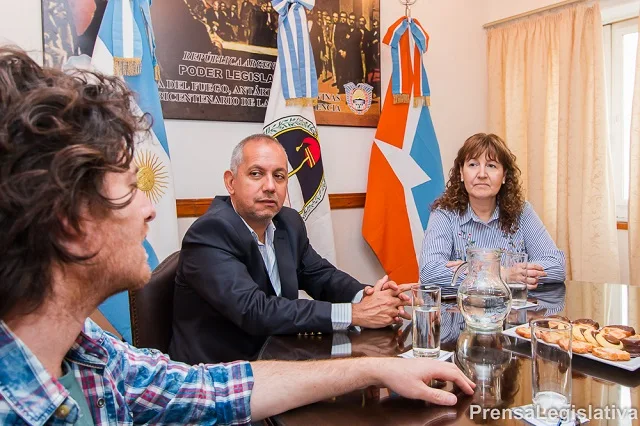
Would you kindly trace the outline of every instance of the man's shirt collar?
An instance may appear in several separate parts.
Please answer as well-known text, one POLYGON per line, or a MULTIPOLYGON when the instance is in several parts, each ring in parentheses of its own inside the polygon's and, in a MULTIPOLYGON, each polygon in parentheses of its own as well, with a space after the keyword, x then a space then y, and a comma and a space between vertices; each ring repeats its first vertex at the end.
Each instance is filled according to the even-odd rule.
MULTIPOLYGON (((271 244, 274 240, 275 226, 272 220, 266 228, 265 237, 265 244, 271 244)), ((231 204, 235 212, 236 212, 250 232, 253 237, 258 244, 259 245, 264 245, 261 243, 257 234, 253 229, 244 219, 240 214, 238 214, 232 200, 231 204)))

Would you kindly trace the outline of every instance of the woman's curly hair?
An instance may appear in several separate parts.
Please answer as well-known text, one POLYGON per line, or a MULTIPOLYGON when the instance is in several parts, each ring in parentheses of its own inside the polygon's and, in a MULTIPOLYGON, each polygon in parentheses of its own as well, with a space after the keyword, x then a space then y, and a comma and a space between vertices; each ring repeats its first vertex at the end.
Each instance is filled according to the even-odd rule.
POLYGON ((0 319, 20 306, 21 314, 36 310, 51 292, 51 266, 55 264, 75 263, 87 260, 93 256, 79 256, 69 251, 62 241, 67 237, 81 234, 81 219, 84 209, 88 208, 96 216, 106 215, 110 210, 122 208, 131 202, 131 196, 116 200, 106 197, 103 186, 105 174, 109 172, 122 173, 128 171, 133 158, 136 133, 149 128, 149 121, 131 114, 132 94, 121 79, 86 71, 70 75, 54 69, 42 68, 20 49, 0 47, 0 319))
POLYGON ((469 197, 464 184, 461 180, 461 170, 467 160, 485 155, 491 160, 499 162, 503 166, 505 173, 505 182, 501 187, 497 195, 497 204, 499 208, 499 223, 501 228, 505 233, 512 234, 517 230, 519 217, 523 210, 525 200, 520 181, 521 172, 516 163, 516 157, 508 148, 506 144, 499 136, 493 134, 477 133, 468 138, 460 149, 449 173, 449 179, 444 193, 432 205, 432 210, 441 209, 460 214, 465 214, 469 204, 469 197))

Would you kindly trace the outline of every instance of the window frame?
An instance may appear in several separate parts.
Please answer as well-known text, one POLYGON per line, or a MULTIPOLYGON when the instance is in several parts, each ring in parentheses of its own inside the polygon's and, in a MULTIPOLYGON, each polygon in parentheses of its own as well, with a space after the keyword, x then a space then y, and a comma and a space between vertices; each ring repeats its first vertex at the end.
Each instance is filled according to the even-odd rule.
POLYGON ((625 156, 624 142, 625 138, 624 132, 623 89, 623 39, 625 35, 638 32, 638 18, 637 17, 603 25, 603 39, 605 58, 605 75, 607 86, 607 104, 609 115, 610 150, 613 167, 616 213, 618 221, 626 222, 628 218, 628 196, 624 198, 624 178, 625 162, 629 162, 627 152, 625 156))

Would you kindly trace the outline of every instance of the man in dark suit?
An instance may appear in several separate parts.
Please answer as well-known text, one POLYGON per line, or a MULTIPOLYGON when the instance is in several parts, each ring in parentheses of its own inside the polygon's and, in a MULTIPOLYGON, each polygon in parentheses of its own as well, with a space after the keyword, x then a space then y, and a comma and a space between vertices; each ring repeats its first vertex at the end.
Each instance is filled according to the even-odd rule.
POLYGON ((297 211, 283 206, 287 189, 287 155, 277 140, 265 135, 254 135, 245 139, 234 149, 230 169, 224 173, 225 185, 231 197, 216 197, 207 212, 194 223, 184 237, 177 273, 174 303, 173 336, 169 351, 173 359, 190 363, 254 359, 269 335, 314 332, 330 333, 335 330, 344 330, 351 325, 378 328, 401 322, 400 316, 406 316, 402 306, 409 304, 408 297, 402 293, 408 286, 399 286, 383 278, 372 288, 367 288, 349 275, 337 269, 315 252, 308 239, 304 223, 297 211), (298 290, 304 290, 316 300, 298 299, 298 290))
POLYGON ((205 11, 205 16, 209 25, 212 26, 215 21, 217 28, 217 34, 224 40, 229 40, 227 32, 227 18, 226 13, 223 13, 220 9, 220 5, 219 1, 215 0, 216 1, 207 0, 207 3, 210 7, 205 11))
MULTIPOLYGON (((379 78, 377 83, 376 81, 376 69, 379 73, 379 57, 380 53, 379 44, 379 39, 380 35, 379 30, 379 25, 378 21, 374 19, 372 22, 372 28, 368 36, 367 48, 365 51, 365 58, 367 73, 365 79, 367 83, 373 86, 379 85, 379 78)), ((376 89, 374 91, 374 95, 380 91, 376 89)))
POLYGON ((356 18, 355 14, 350 13, 347 21, 348 27, 345 36, 345 41, 344 48, 346 55, 344 63, 345 65, 345 75, 346 79, 345 83, 352 82, 356 84, 363 81, 363 77, 361 53, 361 44, 363 36, 362 32, 356 27, 355 22, 356 18))
POLYGON ((307 16, 311 48, 313 53, 316 72, 316 79, 319 79, 322 72, 322 67, 323 63, 322 60, 326 45, 323 29, 323 21, 321 13, 316 15, 315 21, 313 21, 313 14, 308 13, 307 16))
POLYGON ((237 4, 231 3, 229 12, 228 17, 228 22, 231 27, 232 39, 234 41, 238 40, 239 29, 240 23, 240 19, 238 15, 237 4))
POLYGON ((240 29, 241 29, 240 33, 242 41, 250 42, 251 38, 251 31, 252 15, 254 10, 254 6, 248 0, 244 0, 240 7, 239 13, 240 29))
POLYGON ((363 74, 363 80, 361 81, 366 81, 367 76, 371 70, 368 67, 367 57, 367 53, 370 49, 371 37, 372 31, 367 28, 366 23, 366 18, 363 16, 361 16, 358 21, 358 29, 362 32, 361 46, 360 50, 363 74))
POLYGON ((347 36, 349 32, 349 26, 347 22, 347 13, 343 11, 339 16, 339 21, 336 25, 334 31, 334 43, 336 51, 336 55, 335 59, 336 63, 336 82, 339 94, 344 94, 344 84, 349 83, 348 74, 347 51, 347 36))

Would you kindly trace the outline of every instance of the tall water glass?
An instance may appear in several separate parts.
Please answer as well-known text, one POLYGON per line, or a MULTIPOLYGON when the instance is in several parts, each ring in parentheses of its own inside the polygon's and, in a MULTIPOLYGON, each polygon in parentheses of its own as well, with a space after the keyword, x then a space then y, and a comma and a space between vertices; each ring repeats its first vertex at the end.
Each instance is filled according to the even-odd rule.
POLYGON ((556 319, 549 319, 542 318, 531 321, 532 373, 532 390, 533 402, 537 417, 553 421, 570 418, 570 414, 572 387, 572 371, 571 367, 572 355, 571 345, 572 341, 572 325, 568 322, 556 319))
POLYGON ((421 284, 412 287, 412 324, 413 346, 413 353, 415 357, 423 357, 438 358, 440 350, 441 300, 441 292, 439 286, 427 285, 421 284))
POLYGON ((504 252, 502 256, 502 263, 504 276, 503 278, 512 292, 512 307, 520 307, 525 305, 527 301, 527 286, 526 282, 527 274, 528 255, 526 253, 504 252))

